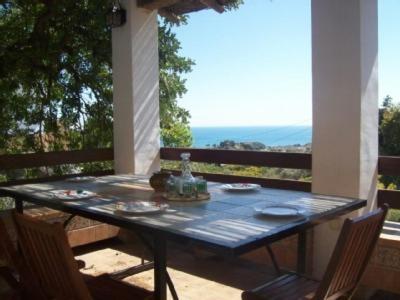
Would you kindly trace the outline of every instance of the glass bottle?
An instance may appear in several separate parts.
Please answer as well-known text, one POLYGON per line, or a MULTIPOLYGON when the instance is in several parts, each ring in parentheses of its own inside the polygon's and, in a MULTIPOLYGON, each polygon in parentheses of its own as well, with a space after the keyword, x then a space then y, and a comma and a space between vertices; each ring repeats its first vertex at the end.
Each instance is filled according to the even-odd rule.
POLYGON ((181 162, 181 178, 180 187, 179 189, 181 194, 186 197, 190 197, 194 194, 196 187, 196 181, 192 174, 191 175, 190 160, 190 153, 182 153, 181 156, 182 161, 181 162))

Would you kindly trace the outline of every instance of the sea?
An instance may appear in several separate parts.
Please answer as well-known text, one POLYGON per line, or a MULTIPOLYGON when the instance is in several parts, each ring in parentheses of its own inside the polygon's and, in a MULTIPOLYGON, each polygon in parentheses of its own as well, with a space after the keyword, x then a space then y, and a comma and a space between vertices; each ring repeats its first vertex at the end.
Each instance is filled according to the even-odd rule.
POLYGON ((268 146, 285 146, 298 144, 302 145, 311 143, 312 135, 312 126, 257 126, 253 127, 191 127, 194 140, 193 146, 198 148, 211 147, 214 145, 218 145, 221 141, 228 140, 232 140, 236 142, 260 142, 268 146))

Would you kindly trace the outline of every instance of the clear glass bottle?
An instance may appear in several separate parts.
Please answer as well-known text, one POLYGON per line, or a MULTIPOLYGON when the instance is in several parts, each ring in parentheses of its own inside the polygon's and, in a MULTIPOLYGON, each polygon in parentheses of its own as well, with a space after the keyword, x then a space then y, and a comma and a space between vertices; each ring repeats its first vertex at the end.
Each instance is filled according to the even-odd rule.
POLYGON ((196 181, 192 174, 191 175, 190 160, 190 153, 182 153, 181 156, 181 172, 182 170, 181 176, 180 189, 179 187, 180 194, 186 196, 184 197, 189 197, 193 195, 196 189, 196 181))

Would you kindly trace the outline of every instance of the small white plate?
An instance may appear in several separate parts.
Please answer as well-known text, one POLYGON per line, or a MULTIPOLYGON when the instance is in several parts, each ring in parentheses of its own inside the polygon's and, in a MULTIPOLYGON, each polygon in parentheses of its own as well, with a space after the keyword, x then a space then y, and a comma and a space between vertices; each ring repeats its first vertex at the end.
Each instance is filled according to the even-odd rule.
POLYGON ((256 190, 260 188, 260 185, 258 184, 244 183, 234 183, 232 184, 225 184, 220 187, 223 189, 229 191, 251 191, 256 190))
POLYGON ((71 182, 77 183, 84 182, 91 182, 96 180, 96 177, 90 176, 80 176, 78 177, 73 177, 66 179, 66 181, 71 182))
POLYGON ((120 202, 116 203, 116 211, 120 213, 131 214, 150 214, 161 213, 165 211, 169 206, 166 204, 161 204, 156 202, 150 201, 132 201, 128 202, 120 202))
POLYGON ((292 217, 302 215, 303 211, 297 208, 292 206, 280 205, 269 205, 271 206, 259 207, 254 208, 255 212, 263 215, 275 217, 292 217))
POLYGON ((88 199, 96 196, 96 193, 84 190, 57 190, 51 192, 53 195, 55 197, 62 200, 77 200, 88 199))

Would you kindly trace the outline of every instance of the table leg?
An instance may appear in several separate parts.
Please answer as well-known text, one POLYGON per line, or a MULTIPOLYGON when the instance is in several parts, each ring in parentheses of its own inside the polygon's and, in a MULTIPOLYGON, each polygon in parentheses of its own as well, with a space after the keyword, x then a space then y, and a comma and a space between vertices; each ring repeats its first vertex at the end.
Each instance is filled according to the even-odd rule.
POLYGON ((307 234, 306 229, 298 234, 298 238, 297 255, 297 272, 303 275, 306 271, 306 260, 307 252, 306 254, 307 248, 306 250, 307 244, 307 234))
POLYGON ((22 214, 23 212, 23 200, 19 199, 20 198, 15 198, 15 208, 17 212, 22 214))
POLYGON ((166 258, 166 241, 164 237, 157 235, 154 239, 154 282, 155 296, 155 300, 167 300, 167 291, 166 258))
POLYGON ((63 226, 65 230, 66 228, 69 224, 76 216, 77 215, 72 214, 63 222, 63 226))
POLYGON ((277 276, 280 276, 282 274, 281 270, 277 261, 274 253, 270 245, 268 244, 267 243, 266 248, 269 254, 270 258, 272 262, 277 276))
MULTIPOLYGON (((171 293, 172 297, 173 300, 179 300, 175 287, 171 278, 169 275, 168 271, 166 271, 166 276, 167 284, 171 293)), ((154 257, 154 248, 147 240, 144 236, 138 233, 137 234, 139 238, 140 238, 144 245, 153 255, 154 257)), ((154 268, 154 260, 152 263, 153 265, 153 270, 154 268)), ((144 260, 142 257, 142 262, 143 264, 144 260)))

